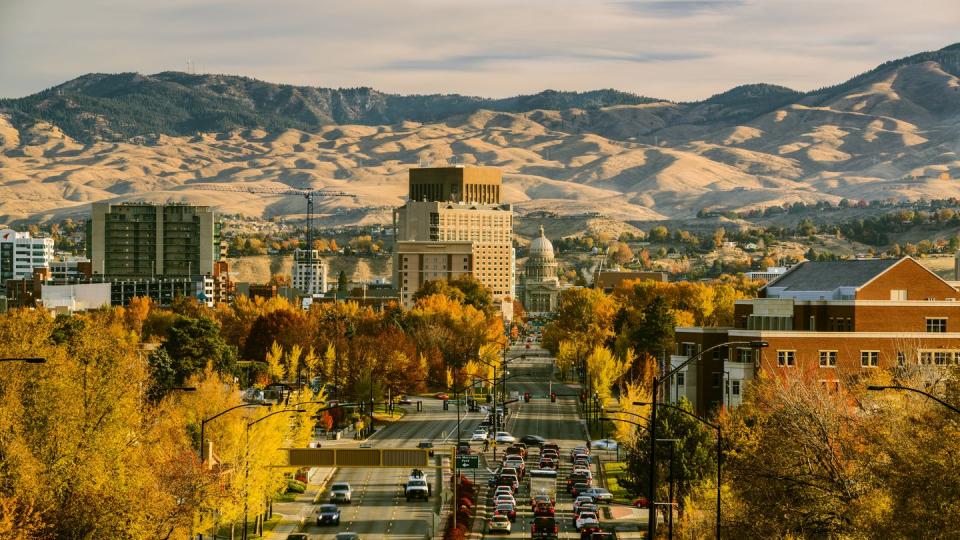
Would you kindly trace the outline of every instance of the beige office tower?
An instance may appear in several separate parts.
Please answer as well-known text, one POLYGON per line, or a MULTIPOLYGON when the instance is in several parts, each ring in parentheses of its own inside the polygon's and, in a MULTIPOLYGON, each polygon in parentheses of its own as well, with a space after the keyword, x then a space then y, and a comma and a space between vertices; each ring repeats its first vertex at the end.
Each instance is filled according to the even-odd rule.
POLYGON ((410 200, 394 212, 396 243, 394 251, 394 284, 401 292, 404 305, 412 306, 412 298, 426 280, 453 279, 465 275, 472 275, 491 291, 495 303, 514 298, 515 280, 515 257, 512 242, 512 205, 501 203, 502 176, 499 169, 483 167, 414 168, 410 172, 410 200))
POLYGON ((93 273, 112 278, 133 279, 183 277, 214 274, 215 262, 221 260, 220 224, 210 207, 179 204, 156 205, 143 203, 117 203, 93 202, 91 219, 87 222, 87 254, 91 261, 93 273))

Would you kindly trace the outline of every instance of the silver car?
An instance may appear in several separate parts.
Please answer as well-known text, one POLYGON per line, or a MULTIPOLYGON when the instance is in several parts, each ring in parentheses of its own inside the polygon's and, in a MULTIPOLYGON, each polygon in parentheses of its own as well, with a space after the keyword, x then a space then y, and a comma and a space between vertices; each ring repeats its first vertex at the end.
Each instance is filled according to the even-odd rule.
POLYGON ((331 492, 330 499, 331 503, 339 503, 350 504, 352 501, 352 490, 350 484, 345 482, 339 482, 332 485, 330 491, 331 492))

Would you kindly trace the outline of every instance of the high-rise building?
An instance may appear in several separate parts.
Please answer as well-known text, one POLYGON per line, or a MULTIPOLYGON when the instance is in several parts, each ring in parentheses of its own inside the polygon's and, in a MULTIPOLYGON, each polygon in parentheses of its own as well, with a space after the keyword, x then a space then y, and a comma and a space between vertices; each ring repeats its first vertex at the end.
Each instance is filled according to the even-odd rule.
POLYGON ((410 170, 410 200, 394 212, 395 239, 394 262, 394 281, 406 306, 411 305, 413 296, 427 280, 450 279, 470 274, 489 289, 496 303, 515 296, 515 258, 513 246, 513 214, 511 205, 501 203, 501 174, 498 169, 481 167, 445 167, 410 170))
POLYGON ((49 267, 53 260, 54 252, 54 242, 52 238, 33 238, 29 232, 19 232, 9 229, 2 229, 0 233, 0 284, 6 283, 7 280, 30 278, 33 274, 33 269, 40 267, 49 267))
POLYGON ((114 278, 185 277, 214 274, 214 263, 221 258, 220 225, 210 207, 176 204, 158 205, 139 203, 94 203, 91 218, 87 225, 87 252, 94 274, 114 278))
POLYGON ((319 252, 316 250, 309 251, 301 249, 297 249, 294 253, 292 280, 293 287, 300 290, 304 294, 310 296, 322 294, 326 292, 327 287, 326 262, 319 257, 319 252))

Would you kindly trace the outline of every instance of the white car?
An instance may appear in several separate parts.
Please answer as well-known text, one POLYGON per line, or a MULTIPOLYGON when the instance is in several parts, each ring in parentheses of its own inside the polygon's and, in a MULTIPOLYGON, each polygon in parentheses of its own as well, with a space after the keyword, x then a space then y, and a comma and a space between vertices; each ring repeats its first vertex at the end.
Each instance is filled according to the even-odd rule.
POLYGON ((589 504, 593 502, 592 498, 585 495, 579 495, 573 503, 573 511, 575 515, 582 504, 589 504))
POLYGON ((480 442, 487 440, 488 434, 486 430, 479 429, 474 431, 471 437, 471 441, 482 441, 480 442))
POLYGON ((601 450, 616 450, 618 446, 618 442, 613 439, 601 439, 599 440, 591 441, 590 445, 592 449, 601 450))
POLYGON ((330 499, 331 503, 341 503, 350 504, 352 501, 352 490, 350 484, 345 482, 335 483, 331 486, 330 493, 330 499))
POLYGON ((494 506, 507 503, 511 504, 516 506, 516 502, 515 498, 511 495, 507 494, 500 494, 495 497, 494 502, 494 506))
POLYGON ((488 533, 502 532, 510 534, 512 529, 512 525, 508 517, 504 515, 494 515, 488 522, 488 533))
POLYGON ((512 488, 509 486, 497 486, 494 494, 494 498, 502 494, 512 496, 513 492, 512 488))
POLYGON ((496 443, 501 444, 511 444, 517 441, 509 432, 497 432, 495 438, 496 443))
POLYGON ((590 525, 594 526, 599 525, 599 520, 595 514, 591 512, 582 512, 577 518, 575 522, 575 526, 578 531, 584 527, 590 525))

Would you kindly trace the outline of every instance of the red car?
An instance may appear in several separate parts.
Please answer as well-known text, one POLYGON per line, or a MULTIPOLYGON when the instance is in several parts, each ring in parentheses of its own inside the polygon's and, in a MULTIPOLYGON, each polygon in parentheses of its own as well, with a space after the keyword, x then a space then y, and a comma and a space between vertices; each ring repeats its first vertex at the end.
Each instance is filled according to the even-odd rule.
POLYGON ((494 515, 503 515, 507 517, 511 522, 515 521, 516 517, 516 511, 513 505, 508 503, 503 503, 498 505, 497 506, 494 515))
POLYGON ((445 400, 451 399, 450 398, 449 394, 441 392, 442 393, 437 393, 435 396, 436 399, 445 400))
POLYGON ((534 516, 555 516, 555 507, 551 504, 544 502, 540 502, 536 507, 534 511, 534 516))
POLYGON ((631 502, 631 505, 638 508, 647 508, 649 504, 649 500, 645 497, 638 497, 631 502))

